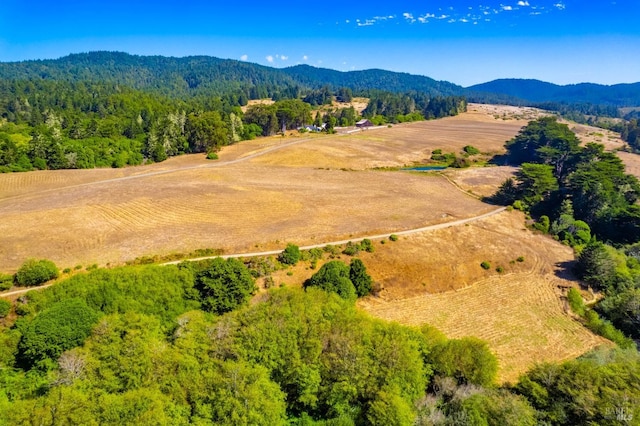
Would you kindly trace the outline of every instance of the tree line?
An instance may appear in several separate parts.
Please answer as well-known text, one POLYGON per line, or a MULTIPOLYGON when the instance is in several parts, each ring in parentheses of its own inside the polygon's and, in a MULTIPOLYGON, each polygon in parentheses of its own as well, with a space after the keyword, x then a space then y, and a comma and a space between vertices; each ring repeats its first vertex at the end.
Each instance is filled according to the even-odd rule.
MULTIPOLYGON (((176 99, 111 83, 72 82, 40 80, 28 81, 0 81, 0 171, 25 171, 37 169, 50 169, 116 167, 162 161, 169 157, 186 153, 215 152, 225 146, 241 141, 313 124, 330 132, 335 126, 353 126, 359 116, 353 108, 329 108, 315 114, 313 119, 313 105, 303 100, 324 104, 338 96, 343 100, 351 99, 351 91, 343 88, 331 93, 326 87, 318 92, 321 98, 283 98, 270 105, 258 104, 249 107, 245 114, 240 107, 240 101, 232 96, 176 99)), ((426 109, 412 119, 429 118, 457 113, 464 100, 455 98, 428 98, 422 95, 418 107, 431 105, 435 112, 431 113, 426 109)), ((415 109, 417 93, 410 99, 379 94, 393 100, 393 108, 385 110, 384 114, 395 114, 403 101, 409 102, 402 111, 415 109)), ((398 116, 389 116, 394 122, 398 116)))
POLYGON ((410 121, 418 121, 428 119, 433 119, 456 115, 466 111, 467 104, 465 98, 453 96, 447 97, 430 97, 424 93, 414 92, 400 93, 402 94, 375 91, 371 91, 368 105, 363 112, 363 116, 371 119, 376 124, 405 122, 410 121))

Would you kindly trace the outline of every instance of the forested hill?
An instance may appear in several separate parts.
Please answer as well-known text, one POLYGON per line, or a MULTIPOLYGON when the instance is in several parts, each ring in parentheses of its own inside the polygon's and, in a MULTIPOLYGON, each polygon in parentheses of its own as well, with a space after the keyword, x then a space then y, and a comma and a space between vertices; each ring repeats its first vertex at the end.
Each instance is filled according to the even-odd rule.
MULTIPOLYGON (((154 92, 176 98, 201 95, 219 95, 251 88, 269 89, 296 85, 293 80, 279 70, 255 64, 206 56, 195 56, 180 58, 157 56, 140 56, 117 52, 93 52, 70 55, 56 60, 38 60, 8 63, 0 63, 0 79, 17 80, 51 80, 73 82, 92 82, 120 84, 135 89, 154 92)), ((268 93, 247 93, 248 96, 258 98, 268 93)))
POLYGON ((306 86, 318 87, 324 84, 334 87, 347 87, 357 92, 375 89, 393 92, 400 92, 417 91, 436 96, 459 96, 465 94, 462 87, 446 81, 437 81, 429 77, 388 71, 377 69, 343 72, 306 65, 296 65, 282 70, 296 81, 306 86))
POLYGON ((588 83, 575 84, 563 86, 532 79, 501 79, 472 86, 466 89, 467 95, 471 98, 498 100, 507 100, 511 103, 520 101, 524 103, 559 102, 578 104, 585 103, 620 107, 625 106, 640 106, 640 83, 626 84, 619 84, 610 86, 588 83))
POLYGON ((0 79, 11 80, 51 80, 71 82, 95 82, 117 84, 140 90, 153 92, 174 98, 181 98, 197 96, 219 96, 233 93, 240 98, 253 99, 271 97, 278 99, 297 97, 309 90, 319 89, 327 85, 330 89, 349 88, 356 94, 366 94, 373 90, 401 93, 412 91, 425 93, 431 96, 467 96, 471 101, 516 104, 556 103, 605 105, 614 107, 640 106, 640 83, 614 85, 610 86, 587 83, 562 86, 531 79, 501 79, 465 88, 446 81, 438 81, 428 77, 377 69, 343 72, 306 65, 299 65, 281 69, 240 61, 205 56, 173 57, 132 55, 120 52, 104 52, 77 53, 54 60, 39 60, 5 63, 0 63, 0 79))
POLYGON ((17 80, 54 80, 72 82, 84 81, 119 84, 139 90, 151 91, 175 98, 203 95, 219 95, 242 92, 250 99, 269 97, 298 97, 300 90, 315 89, 328 86, 334 89, 344 87, 360 92, 375 90, 394 92, 419 91, 435 96, 463 95, 463 88, 447 82, 439 82, 428 77, 378 70, 342 72, 302 65, 283 69, 271 68, 251 63, 205 56, 193 56, 180 58, 157 56, 140 56, 117 52, 91 52, 71 55, 56 60, 38 60, 8 63, 0 63, 0 79, 17 80))

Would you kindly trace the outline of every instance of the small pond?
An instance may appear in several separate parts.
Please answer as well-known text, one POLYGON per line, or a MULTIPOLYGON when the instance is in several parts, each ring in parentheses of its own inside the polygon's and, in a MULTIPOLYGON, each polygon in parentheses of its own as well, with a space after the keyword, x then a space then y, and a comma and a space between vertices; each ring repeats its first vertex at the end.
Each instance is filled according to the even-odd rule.
POLYGON ((416 166, 418 167, 413 167, 405 168, 402 170, 411 171, 438 171, 443 170, 449 168, 446 166, 416 166))

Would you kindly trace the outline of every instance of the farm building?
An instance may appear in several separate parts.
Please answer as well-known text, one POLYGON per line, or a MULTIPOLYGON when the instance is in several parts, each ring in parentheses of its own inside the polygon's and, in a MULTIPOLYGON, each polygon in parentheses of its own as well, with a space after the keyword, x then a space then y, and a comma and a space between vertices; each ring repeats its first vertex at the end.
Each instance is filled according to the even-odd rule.
POLYGON ((356 127, 360 128, 364 128, 373 126, 373 124, 367 119, 362 119, 356 123, 356 127))

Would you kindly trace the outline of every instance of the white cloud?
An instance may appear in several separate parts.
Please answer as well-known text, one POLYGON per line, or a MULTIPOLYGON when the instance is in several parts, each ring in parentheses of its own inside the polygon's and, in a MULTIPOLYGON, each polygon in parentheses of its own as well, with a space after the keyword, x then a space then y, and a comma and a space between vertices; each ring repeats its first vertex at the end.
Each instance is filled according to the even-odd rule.
POLYGON ((364 22, 358 22, 357 26, 358 25, 360 27, 366 26, 370 26, 374 25, 375 21, 376 20, 370 20, 368 19, 364 22))
POLYGON ((553 5, 560 10, 564 10, 566 7, 566 5, 562 3, 557 3, 553 5))
POLYGON ((307 61, 309 59, 307 55, 303 55, 302 59, 305 61, 307 61))
POLYGON ((346 21, 345 19, 345 23, 349 24, 350 22, 351 21, 347 19, 346 21))
POLYGON ((518 6, 525 7, 530 6, 529 2, 527 1, 518 1, 518 6))
POLYGON ((285 61, 289 59, 289 57, 284 55, 281 55, 280 58, 282 61, 285 61))
POLYGON ((416 21, 416 20, 413 15, 413 14, 406 12, 403 14, 404 19, 412 23, 416 21))
POLYGON ((269 55, 264 58, 268 61, 266 62, 273 63, 274 61, 274 57, 270 55, 269 55))
POLYGON ((242 61, 246 61, 248 60, 248 56, 249 55, 245 54, 241 56, 240 59, 242 61))
POLYGON ((505 6, 506 5, 501 5, 502 10, 507 11, 511 11, 513 10, 512 6, 507 5, 505 6))

